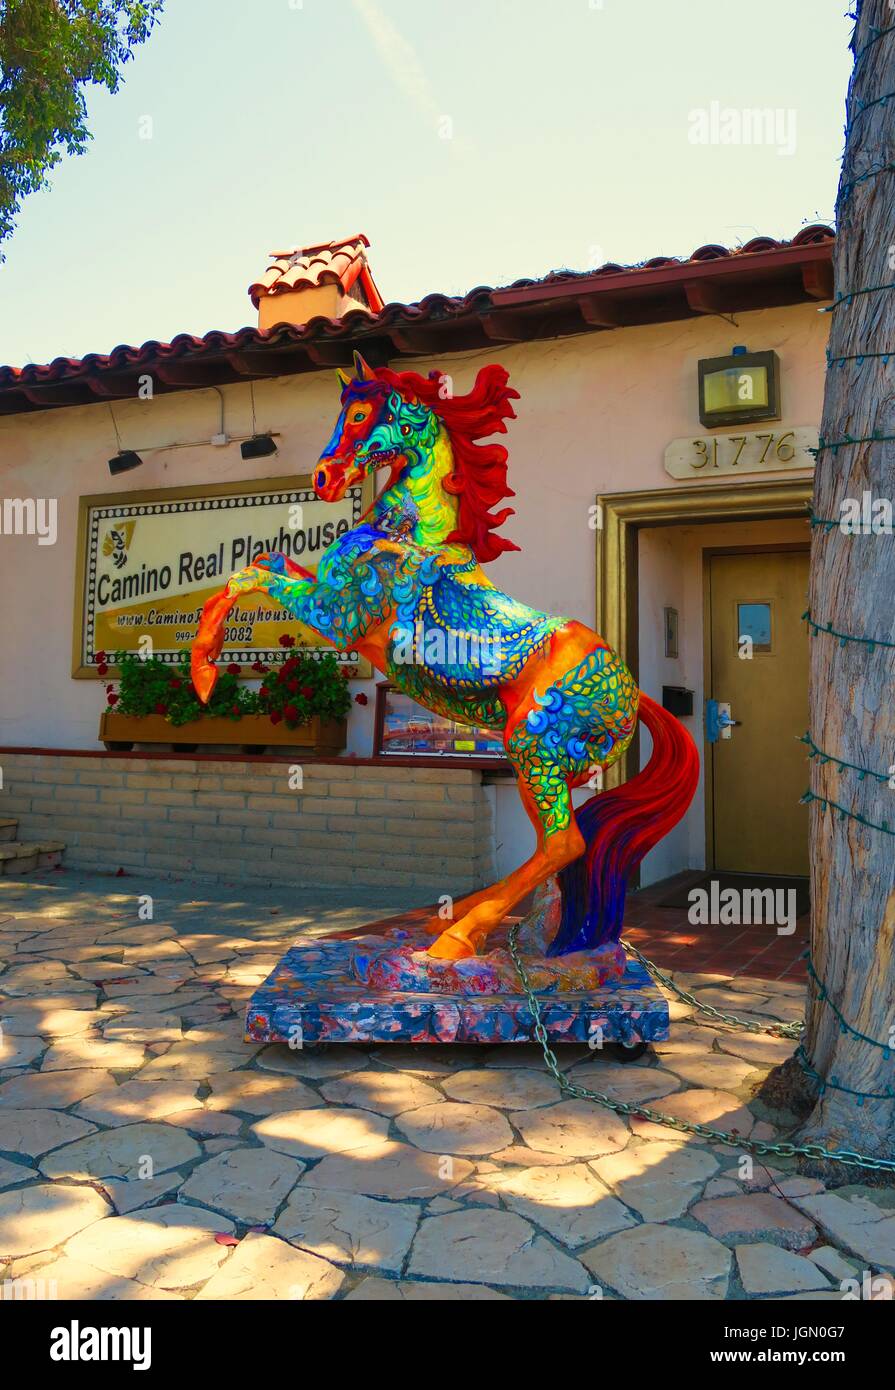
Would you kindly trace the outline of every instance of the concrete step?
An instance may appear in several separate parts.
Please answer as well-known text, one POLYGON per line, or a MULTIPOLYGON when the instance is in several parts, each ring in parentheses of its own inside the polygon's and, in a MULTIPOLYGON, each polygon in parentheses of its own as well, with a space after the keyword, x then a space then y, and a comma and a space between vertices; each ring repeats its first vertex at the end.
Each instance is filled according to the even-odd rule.
POLYGON ((0 842, 14 841, 16 836, 18 821, 14 818, 0 818, 0 842))
POLYGON ((0 873, 13 877, 18 877, 40 869, 56 867, 61 861, 65 846, 64 842, 53 840, 44 840, 37 842, 29 842, 7 841, 0 843, 0 873))

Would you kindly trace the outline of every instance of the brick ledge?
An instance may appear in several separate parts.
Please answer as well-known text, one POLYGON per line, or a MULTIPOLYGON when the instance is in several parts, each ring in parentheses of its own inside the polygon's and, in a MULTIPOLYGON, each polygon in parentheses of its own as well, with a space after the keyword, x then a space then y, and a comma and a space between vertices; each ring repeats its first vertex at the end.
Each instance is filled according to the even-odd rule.
POLYGON ((294 764, 299 758, 302 764, 378 767, 411 767, 485 771, 498 776, 514 776, 509 761, 499 759, 418 757, 396 755, 372 757, 348 755, 330 757, 303 755, 298 749, 295 753, 267 754, 226 753, 214 749, 190 751, 138 750, 125 751, 36 746, 18 746, 0 745, 0 755, 56 756, 119 760, 130 759, 149 761, 232 762, 253 764, 281 763, 294 764))

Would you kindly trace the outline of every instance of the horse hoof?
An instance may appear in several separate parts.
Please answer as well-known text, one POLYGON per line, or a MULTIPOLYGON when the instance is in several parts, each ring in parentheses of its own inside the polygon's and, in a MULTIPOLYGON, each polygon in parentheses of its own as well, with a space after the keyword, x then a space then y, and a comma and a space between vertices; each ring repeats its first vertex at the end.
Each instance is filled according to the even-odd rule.
POLYGON ((442 933, 428 950, 427 954, 436 959, 458 960, 477 955, 477 947, 457 925, 442 931, 442 933))
POLYGON ((201 658, 196 659, 195 652, 191 673, 193 686, 201 702, 207 704, 215 687, 218 676, 217 668, 209 662, 201 658))

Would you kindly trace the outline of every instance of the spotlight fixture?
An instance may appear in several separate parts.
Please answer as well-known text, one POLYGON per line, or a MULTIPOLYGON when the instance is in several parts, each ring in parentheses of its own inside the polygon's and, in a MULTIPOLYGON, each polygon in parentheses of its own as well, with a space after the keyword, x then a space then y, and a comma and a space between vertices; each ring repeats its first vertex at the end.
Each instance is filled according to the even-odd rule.
POLYGON ((241 443, 241 457, 245 460, 266 457, 276 453, 277 446, 273 437, 269 434, 255 435, 241 443))
POLYGON ((124 450, 108 461, 109 472, 114 476, 130 470, 142 465, 143 461, 139 454, 132 450, 124 450))

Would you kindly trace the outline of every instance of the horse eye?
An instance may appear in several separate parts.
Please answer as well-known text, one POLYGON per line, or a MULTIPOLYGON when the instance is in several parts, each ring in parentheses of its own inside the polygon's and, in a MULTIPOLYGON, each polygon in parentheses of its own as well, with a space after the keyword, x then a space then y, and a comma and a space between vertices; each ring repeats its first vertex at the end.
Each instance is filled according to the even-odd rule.
POLYGON ((353 423, 361 423, 365 417, 363 413, 356 413, 353 417, 353 423))
POLYGON ((411 427, 406 423, 401 426, 401 432, 404 436, 411 434, 411 427))

